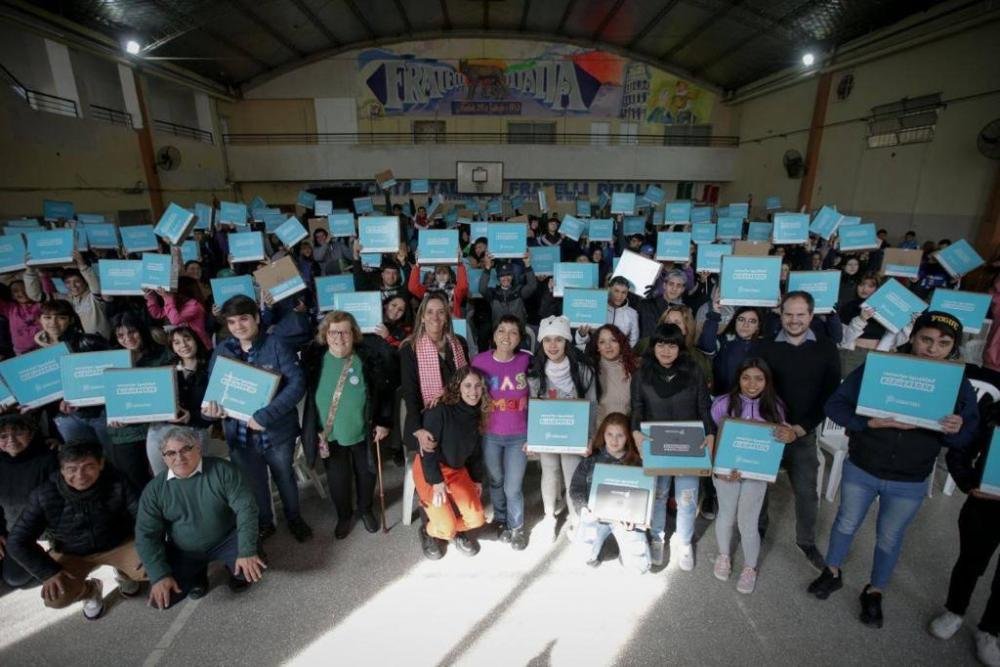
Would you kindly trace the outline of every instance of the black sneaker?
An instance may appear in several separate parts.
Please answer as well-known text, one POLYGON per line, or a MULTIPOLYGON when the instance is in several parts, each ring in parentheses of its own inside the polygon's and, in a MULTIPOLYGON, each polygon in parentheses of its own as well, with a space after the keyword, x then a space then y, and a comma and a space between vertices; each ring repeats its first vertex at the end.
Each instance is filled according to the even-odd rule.
POLYGON ((522 526, 522 528, 510 529, 510 543, 513 550, 518 551, 523 551, 528 546, 528 535, 522 526))
POLYGON ((714 496, 709 498, 705 498, 701 507, 701 515, 705 520, 711 521, 715 519, 717 515, 717 500, 714 496))
POLYGON ((495 535, 497 540, 502 543, 509 543, 511 539, 511 532, 504 522, 495 521, 490 524, 490 531, 495 535))
POLYGON ((258 536, 258 542, 262 543, 276 533, 276 526, 272 523, 265 526, 259 527, 258 536))
POLYGON ((230 575, 228 582, 228 587, 232 592, 237 593, 243 592, 251 586, 251 582, 243 578, 230 575))
POLYGON ((378 520, 371 509, 369 509, 361 513, 361 518, 366 531, 370 533, 377 533, 380 529, 380 524, 378 520))
POLYGON ((859 597, 861 604, 861 612, 859 616, 862 623, 869 626, 877 628, 882 628, 883 624, 882 601, 882 594, 879 592, 870 592, 871 585, 867 584, 859 597))
POLYGON ((204 597, 207 593, 209 589, 209 583, 207 578, 207 574, 200 577, 189 589, 187 595, 191 600, 197 600, 204 597))
POLYGON ((659 566, 663 565, 665 556, 665 541, 660 539, 654 538, 650 540, 650 557, 651 565, 655 566, 659 566))
POLYGON ((426 531, 425 527, 421 526, 419 532, 423 554, 428 560, 438 560, 442 558, 444 554, 439 540, 430 536, 426 531))
POLYGON ((842 588, 842 572, 836 575, 828 568, 825 566, 820 576, 809 585, 807 591, 819 599, 824 600, 828 598, 830 594, 842 588))
POLYGON ((301 543, 303 543, 309 540, 313 537, 313 532, 309 525, 300 517, 298 517, 288 522, 288 527, 295 540, 301 543))
POLYGON ((349 517, 339 520, 335 528, 334 535, 337 540, 345 539, 349 534, 353 527, 353 519, 349 517))
POLYGON ((821 552, 813 545, 806 546, 799 544, 798 547, 803 553, 809 561, 810 565, 821 573, 826 567, 825 559, 821 552))
POLYGON ((452 542, 458 551, 464 555, 470 557, 474 556, 480 552, 480 546, 477 540, 465 533, 457 533, 452 542))

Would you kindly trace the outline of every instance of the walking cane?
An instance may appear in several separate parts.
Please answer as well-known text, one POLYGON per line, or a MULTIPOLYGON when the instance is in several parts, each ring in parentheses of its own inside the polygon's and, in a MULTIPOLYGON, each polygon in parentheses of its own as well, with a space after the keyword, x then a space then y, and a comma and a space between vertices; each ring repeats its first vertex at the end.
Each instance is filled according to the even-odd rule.
POLYGON ((381 440, 375 442, 377 459, 377 471, 379 491, 381 512, 382 533, 388 533, 387 529, 385 507, 384 487, 382 473, 382 464, 380 444, 381 440))

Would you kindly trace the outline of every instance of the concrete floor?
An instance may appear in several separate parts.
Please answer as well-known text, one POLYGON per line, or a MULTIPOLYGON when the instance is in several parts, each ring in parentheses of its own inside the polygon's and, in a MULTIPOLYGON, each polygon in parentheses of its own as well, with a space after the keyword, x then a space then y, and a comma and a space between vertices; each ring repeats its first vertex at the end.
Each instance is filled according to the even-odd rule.
MULTIPOLYGON (((313 542, 298 546, 283 528, 266 544, 271 566, 262 582, 241 596, 229 592, 222 572, 213 571, 214 589, 200 601, 186 601, 168 611, 153 610, 141 599, 122 600, 114 589, 110 570, 101 570, 110 607, 99 622, 86 622, 78 605, 61 611, 43 609, 38 590, 4 591, 0 600, 0 665, 273 665, 277 664, 400 665, 653 665, 672 664, 951 665, 976 664, 971 631, 985 602, 989 579, 981 580, 965 627, 948 643, 931 638, 924 629, 944 601, 950 570, 957 555, 957 515, 964 496, 928 498, 911 531, 885 602, 886 626, 880 631, 859 624, 857 594, 867 580, 873 541, 873 521, 868 522, 845 566, 846 587, 823 603, 804 593, 815 575, 793 543, 794 514, 787 478, 782 475, 772 493, 770 531, 765 541, 757 592, 746 597, 735 592, 735 579, 720 583, 711 574, 716 542, 711 524, 699 520, 696 570, 685 574, 672 563, 659 573, 630 577, 611 559, 594 571, 582 564, 564 537, 552 544, 535 535, 524 553, 484 539, 482 552, 471 560, 451 551, 438 563, 422 559, 415 528, 399 524, 402 469, 388 465, 390 533, 369 536, 360 525, 345 541, 333 541, 332 508, 310 490, 304 494, 304 515, 317 532, 313 542)), ((540 509, 537 465, 531 464, 525 486, 529 491, 529 527, 536 523, 540 509)), ((824 550, 836 506, 822 502, 818 542, 824 550)))

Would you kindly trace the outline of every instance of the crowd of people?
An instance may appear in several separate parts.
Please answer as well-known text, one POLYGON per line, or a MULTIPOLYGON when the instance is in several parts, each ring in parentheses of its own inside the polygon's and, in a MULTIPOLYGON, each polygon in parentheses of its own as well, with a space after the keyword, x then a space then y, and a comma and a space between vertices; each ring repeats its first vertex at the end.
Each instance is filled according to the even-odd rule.
MULTIPOLYGON (((888 234, 881 229, 879 250, 840 253, 836 238, 770 249, 782 258, 782 297, 773 309, 722 305, 717 274, 696 271, 695 262, 663 262, 661 274, 643 295, 613 273, 614 260, 625 249, 653 258, 656 229, 648 217, 644 232, 626 236, 617 217, 615 242, 566 238, 555 216, 528 217, 529 246, 556 246, 562 262, 595 262, 608 299, 606 324, 571 328, 550 275, 537 275, 530 258, 496 259, 484 238, 470 238, 469 225, 461 225, 461 262, 422 268, 415 253, 419 231, 446 225, 421 206, 389 203, 386 211, 400 218, 400 250, 369 267, 356 237, 333 237, 321 227, 290 249, 268 234, 266 264, 290 255, 309 289, 277 302, 266 290, 214 304, 211 279, 253 273, 258 263, 230 263, 226 224, 193 232, 201 257, 182 264, 176 290, 148 290, 143 297, 103 296, 95 266, 123 251, 79 250, 71 267, 26 270, 5 275, 0 286, 0 352, 6 358, 64 342, 73 353, 128 349, 134 367, 172 366, 177 374, 177 415, 170 423, 126 424, 108 420, 103 406, 74 407, 61 400, 31 410, 12 406, 0 420, 0 574, 9 587, 38 586, 46 606, 63 607, 81 601, 88 620, 103 615, 104 591, 93 570, 112 565, 122 596, 137 596, 148 582, 148 602, 160 608, 207 594, 207 563, 224 561, 233 591, 244 590, 282 559, 265 557, 263 545, 276 531, 270 482, 275 483, 286 528, 299 543, 315 538, 301 514, 295 460, 299 446, 309 468, 321 461, 332 502, 333 538, 344 539, 359 522, 372 534, 382 527, 375 490, 384 464, 409 462, 420 506, 419 547, 428 559, 440 559, 449 548, 473 557, 485 538, 523 551, 531 540, 572 539, 583 562, 596 567, 606 562, 611 535, 625 569, 644 574, 674 560, 681 571, 696 570, 695 519, 713 520, 718 545, 713 577, 728 582, 739 562, 736 590, 749 595, 771 575, 760 556, 768 525, 769 483, 739 475, 658 475, 648 525, 602 521, 588 504, 596 464, 642 466, 643 422, 698 422, 705 428, 703 447, 713 452, 721 425, 731 418, 775 424, 795 501, 795 543, 816 575, 807 592, 824 600, 843 586, 843 563, 870 507, 877 498, 876 541, 869 580, 860 596, 860 620, 877 628, 883 625, 882 599, 943 448, 950 475, 968 496, 958 523, 959 552, 944 611, 928 627, 935 636, 949 639, 961 626, 974 588, 1000 542, 1000 498, 979 490, 979 479, 1000 408, 972 391, 971 376, 1000 387, 1000 334, 990 333, 979 365, 969 364, 952 411, 935 430, 855 414, 867 354, 874 350, 959 362, 968 337, 955 314, 927 310, 899 332, 886 331, 864 302, 887 280, 881 265, 888 234), (586 455, 539 453, 543 519, 532 527, 525 523, 525 472, 534 455, 526 447, 530 400, 579 398, 592 406, 586 455), (212 367, 220 355, 273 372, 282 378, 272 401, 244 421, 204 398, 212 367), (837 513, 824 555, 817 540, 819 430, 826 419, 846 428, 850 440, 837 513), (351 275, 356 290, 380 292, 384 317, 373 333, 363 333, 349 311, 319 311, 313 277, 351 275), (817 314, 811 293, 786 289, 788 271, 841 270, 838 304, 831 314, 817 314), (213 435, 228 443, 228 458, 204 455, 213 435)), ((1000 665, 1000 571, 976 635, 978 656, 985 664, 1000 665)), ((934 258, 946 241, 925 243, 918 279, 899 281, 921 298, 958 283, 934 258)), ((992 322, 1000 319, 1000 264, 994 256, 961 286, 990 293, 992 322)), ((901 245, 916 247, 912 231, 901 245)))

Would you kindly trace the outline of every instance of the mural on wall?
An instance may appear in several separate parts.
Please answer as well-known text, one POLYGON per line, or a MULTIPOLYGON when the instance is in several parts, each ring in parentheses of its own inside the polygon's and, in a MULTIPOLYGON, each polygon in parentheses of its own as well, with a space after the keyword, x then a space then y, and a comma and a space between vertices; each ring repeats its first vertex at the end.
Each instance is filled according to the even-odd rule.
POLYGON ((394 116, 493 115, 533 117, 579 115, 614 118, 652 124, 697 124, 708 123, 715 94, 653 67, 606 52, 569 45, 516 42, 490 43, 490 50, 500 54, 487 57, 445 57, 434 52, 443 47, 435 42, 415 43, 397 51, 381 48, 361 51, 358 56, 359 109, 362 117, 394 116))

